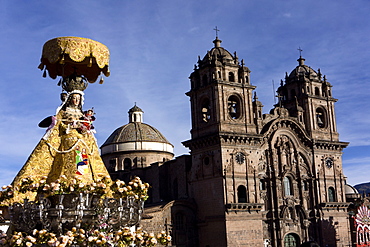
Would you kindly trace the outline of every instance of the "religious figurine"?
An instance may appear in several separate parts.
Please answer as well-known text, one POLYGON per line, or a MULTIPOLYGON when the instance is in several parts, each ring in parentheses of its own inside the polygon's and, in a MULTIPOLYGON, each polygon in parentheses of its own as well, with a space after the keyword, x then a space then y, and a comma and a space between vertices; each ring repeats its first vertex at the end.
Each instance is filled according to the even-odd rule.
POLYGON ((94 115, 95 114, 93 109, 89 109, 89 110, 83 112, 83 117, 80 118, 81 122, 80 133, 96 133, 95 128, 93 125, 93 121, 97 120, 96 119, 94 115))
MULTIPOLYGON (((100 84, 103 80, 102 75, 109 76, 109 49, 101 43, 88 39, 75 37, 60 37, 48 41, 44 45, 39 69, 44 70, 44 78, 47 74, 54 79, 61 77, 59 84, 63 88, 60 97, 62 103, 57 109, 55 115, 45 118, 38 126, 47 128, 46 132, 29 157, 25 164, 15 178, 12 184, 15 187, 20 185, 23 179, 31 178, 36 183, 46 178, 46 183, 51 183, 62 177, 72 181, 77 175, 82 183, 90 184, 104 177, 109 178, 109 174, 100 156, 99 150, 92 129, 92 123, 95 119, 93 110, 83 111, 84 91, 89 83, 94 83, 100 76, 100 84)), ((32 201, 39 195, 30 191, 26 196, 32 201)), ((14 195, 13 202, 22 202, 23 196, 14 195)))
MULTIPOLYGON (((92 131, 95 127, 91 124, 95 119, 93 109, 83 112, 82 107, 84 96, 83 90, 73 90, 68 92, 63 103, 58 108, 56 114, 45 119, 40 123, 41 127, 47 127, 47 131, 30 156, 28 160, 14 180, 13 185, 19 184, 22 178, 31 176, 37 181, 46 176, 48 184, 58 179, 63 175, 70 179, 77 177, 84 183, 91 183, 109 175, 101 159, 96 141, 92 131)), ((32 199, 31 194, 28 198, 32 199)))

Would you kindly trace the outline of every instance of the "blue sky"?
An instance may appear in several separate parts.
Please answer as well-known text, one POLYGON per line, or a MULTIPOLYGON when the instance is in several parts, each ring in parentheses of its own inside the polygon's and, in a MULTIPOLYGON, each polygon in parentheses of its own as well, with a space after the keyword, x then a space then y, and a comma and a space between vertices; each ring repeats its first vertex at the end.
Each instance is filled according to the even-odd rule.
POLYGON ((340 140, 351 142, 350 146, 344 150, 343 161, 344 171, 350 185, 369 181, 370 159, 370 88, 370 61, 369 57, 370 43, 370 2, 366 0, 336 0, 318 1, 296 0, 205 0, 131 0, 91 1, 83 0, 45 1, 22 1, 0 0, 0 71, 0 146, 2 150, 0 157, 0 184, 9 184, 25 162, 45 131, 37 127, 40 120, 53 114, 60 103, 59 96, 61 89, 56 85, 58 80, 43 78, 38 66, 43 44, 52 38, 64 36, 76 36, 90 38, 106 45, 111 51, 110 71, 112 75, 106 79, 104 84, 91 84, 85 91, 85 108, 95 107, 97 119, 95 123, 98 142, 100 146, 114 130, 128 122, 128 111, 135 103, 144 110, 144 121, 160 130, 175 147, 176 156, 189 152, 180 143, 190 138, 190 108, 189 99, 185 94, 190 87, 188 78, 199 55, 203 57, 213 46, 215 35, 214 27, 218 25, 221 45, 232 53, 236 51, 240 60, 243 59, 251 71, 251 83, 256 86, 259 99, 264 105, 264 112, 268 113, 274 103, 272 80, 276 83, 297 66, 298 46, 303 49, 302 55, 306 60, 306 64, 317 70, 319 67, 333 86, 333 96, 339 100, 336 104, 336 114, 340 140))

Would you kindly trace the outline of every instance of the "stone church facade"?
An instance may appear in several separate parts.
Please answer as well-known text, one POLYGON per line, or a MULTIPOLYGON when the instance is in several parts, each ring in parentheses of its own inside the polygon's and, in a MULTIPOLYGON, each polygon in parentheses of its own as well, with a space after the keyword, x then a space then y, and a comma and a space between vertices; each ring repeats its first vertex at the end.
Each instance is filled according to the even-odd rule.
MULTIPOLYGON (((184 155, 170 160, 172 149, 152 148, 170 144, 159 132, 148 134, 152 139, 148 141, 140 128, 135 129, 136 142, 152 142, 156 145, 137 145, 142 149, 118 149, 128 145, 129 140, 116 137, 119 129, 127 129, 124 125, 115 131, 102 146, 102 157, 113 178, 127 179, 135 174, 152 185, 149 199, 142 224, 148 229, 164 228, 173 235, 173 246, 196 246, 207 247, 230 246, 300 246, 303 242, 314 241, 321 246, 352 246, 347 209, 349 204, 346 199, 346 180, 342 168, 342 151, 349 143, 339 141, 333 104, 338 100, 332 97, 332 86, 321 73, 304 64, 305 59, 300 57, 296 68, 285 77, 277 91, 279 101, 268 114, 262 114, 263 106, 256 96, 250 77, 251 72, 239 58, 222 47, 220 39, 216 38, 212 49, 198 62, 190 76, 190 91, 185 94, 190 97, 192 125, 191 139, 182 143, 190 149, 190 155, 184 155), (150 162, 133 165, 135 160, 150 160, 150 162), (154 163, 152 157, 157 157, 154 163)), ((129 112, 130 116, 143 110, 134 107, 129 112)))

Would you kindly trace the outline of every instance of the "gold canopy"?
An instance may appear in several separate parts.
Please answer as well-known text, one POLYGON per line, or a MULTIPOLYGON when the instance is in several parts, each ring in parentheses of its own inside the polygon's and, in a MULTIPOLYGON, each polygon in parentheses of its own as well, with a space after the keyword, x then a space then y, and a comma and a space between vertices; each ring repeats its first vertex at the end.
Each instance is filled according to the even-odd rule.
POLYGON ((88 81, 94 83, 102 72, 107 78, 110 74, 108 66, 109 64, 109 56, 110 56, 108 48, 104 45, 96 41, 90 39, 77 37, 60 37, 49 40, 44 44, 42 53, 41 62, 39 66, 41 70, 46 69, 53 80, 58 76, 67 77, 73 74, 86 77, 88 81))

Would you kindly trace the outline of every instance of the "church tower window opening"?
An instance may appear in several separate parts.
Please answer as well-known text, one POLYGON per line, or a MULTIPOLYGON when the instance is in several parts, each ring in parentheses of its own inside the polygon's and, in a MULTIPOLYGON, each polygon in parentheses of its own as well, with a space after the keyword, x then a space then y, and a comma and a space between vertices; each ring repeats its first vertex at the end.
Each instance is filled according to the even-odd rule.
POLYGON ((325 114, 325 110, 322 108, 320 107, 316 109, 316 118, 318 127, 323 128, 327 127, 326 126, 325 114))
POLYGON ((247 203, 247 200, 246 187, 242 185, 240 185, 239 187, 238 185, 237 191, 238 199, 238 203, 247 203))
POLYGON ((315 94, 316 96, 320 96, 320 91, 318 87, 315 87, 315 94))
POLYGON ((336 201, 335 196, 335 189, 333 187, 329 187, 328 190, 328 201, 330 202, 334 202, 336 201))
POLYGON ((233 72, 229 72, 229 81, 231 82, 235 82, 235 77, 233 72))
POLYGON ((201 111, 202 115, 202 121, 205 122, 209 122, 210 118, 211 120, 210 107, 210 103, 208 99, 204 99, 202 103, 201 111))
POLYGON ((240 110, 240 102, 239 98, 235 95, 233 95, 228 98, 228 110, 229 114, 232 119, 238 119, 240 116, 241 115, 240 110))

